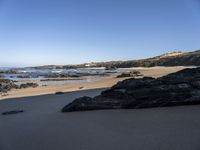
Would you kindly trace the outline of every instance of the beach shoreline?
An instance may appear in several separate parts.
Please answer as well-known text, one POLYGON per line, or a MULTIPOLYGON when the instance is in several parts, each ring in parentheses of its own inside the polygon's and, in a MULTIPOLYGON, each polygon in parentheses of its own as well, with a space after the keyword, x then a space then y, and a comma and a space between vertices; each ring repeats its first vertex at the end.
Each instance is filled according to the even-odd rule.
MULTIPOLYGON (((3 96, 1 94, 0 99, 0 100, 5 99, 11 98, 24 97, 42 95, 49 94, 53 94, 57 92, 68 92, 85 90, 103 88, 107 88, 111 87, 117 83, 118 82, 129 78, 131 77, 122 78, 118 78, 111 76, 105 76, 107 77, 102 77, 95 81, 91 82, 74 82, 62 84, 44 86, 40 86, 36 88, 16 89, 14 89, 10 91, 3 96)), ((161 77, 168 74, 187 68, 194 68, 192 67, 187 67, 180 66, 176 67, 151 67, 147 68, 143 67, 123 68, 121 68, 118 70, 131 71, 136 70, 141 72, 144 76, 148 77, 152 77, 156 78, 161 77)), ((38 82, 38 81, 35 83, 44 84, 43 82, 38 82)))
POLYGON ((88 96, 93 97, 100 94, 104 89, 96 89, 92 90, 86 90, 71 92, 60 95, 51 94, 45 95, 7 99, 0 101, 0 113, 12 110, 24 110, 23 113, 6 116, 0 116, 0 150, 36 150, 42 150, 46 149, 50 150, 61 149, 79 150, 83 149, 92 150, 128 150, 133 149, 152 150, 159 149, 166 150, 170 149, 179 150, 194 150, 199 149, 199 144, 200 132, 199 128, 200 122, 199 116, 200 112, 200 105, 192 106, 185 106, 145 109, 130 109, 108 110, 102 110, 81 112, 61 113, 61 108, 75 99, 82 96, 88 96))

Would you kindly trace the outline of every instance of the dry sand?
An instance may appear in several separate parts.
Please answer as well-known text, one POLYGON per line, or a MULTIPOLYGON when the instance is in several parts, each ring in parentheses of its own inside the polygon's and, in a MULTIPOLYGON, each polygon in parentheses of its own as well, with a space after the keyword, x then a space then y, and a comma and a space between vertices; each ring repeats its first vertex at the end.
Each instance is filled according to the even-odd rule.
POLYGON ((146 76, 152 77, 156 78, 161 77, 168 74, 182 70, 186 68, 194 68, 194 66, 187 67, 183 66, 169 67, 161 67, 157 66, 159 67, 148 67, 150 68, 146 67, 147 68, 143 67, 139 67, 125 68, 119 69, 122 70, 137 70, 139 71, 146 76))
POLYGON ((19 114, 4 116, 0 115, 0 150, 81 150, 160 150, 200 150, 200 145, 199 141, 200 137, 200 121, 199 117, 200 113, 200 106, 191 106, 175 107, 131 110, 107 110, 65 113, 61 113, 60 109, 75 98, 85 95, 90 96, 94 96, 100 93, 103 89, 98 89, 96 90, 80 91, 68 93, 61 95, 48 95, 4 100, 0 101, 0 113, 6 111, 18 109, 22 109, 26 112, 19 114))
MULTIPOLYGON (((44 87, 32 88, 24 89, 12 90, 10 93, 9 91, 7 96, 0 96, 0 100, 3 99, 19 97, 24 97, 38 95, 50 94, 54 93, 58 91, 66 92, 73 91, 77 91, 89 89, 103 88, 107 88, 112 86, 118 82, 123 80, 127 78, 121 78, 105 77, 105 79, 101 79, 100 81, 93 82, 77 83, 73 83, 75 84, 70 83, 62 85, 56 85, 44 87)), ((163 76, 189 67, 184 67, 180 66, 178 67, 156 67, 146 68, 142 67, 128 68, 124 68, 119 70, 137 70, 141 72, 145 76, 155 77, 155 78, 163 76)))
POLYGON ((7 96, 2 96, 1 95, 0 100, 3 99, 13 98, 20 97, 34 96, 38 95, 51 94, 60 91, 64 92, 77 91, 89 89, 103 88, 110 87, 115 84, 119 81, 126 79, 124 78, 116 78, 110 77, 112 78, 106 78, 106 79, 94 82, 76 83, 70 83, 62 85, 55 85, 43 87, 32 88, 20 89, 12 90, 10 93, 9 91, 7 96))

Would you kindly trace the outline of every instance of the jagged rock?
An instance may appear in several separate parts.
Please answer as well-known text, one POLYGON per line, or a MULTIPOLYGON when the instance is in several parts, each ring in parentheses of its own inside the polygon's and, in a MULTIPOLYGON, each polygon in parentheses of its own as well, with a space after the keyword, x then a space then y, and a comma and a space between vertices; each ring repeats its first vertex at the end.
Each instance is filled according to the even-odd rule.
POLYGON ((125 72, 117 76, 117 78, 130 77, 142 77, 143 75, 141 72, 137 71, 132 71, 130 72, 125 72))
POLYGON ((10 80, 6 79, 0 79, 0 94, 2 95, 6 95, 4 94, 13 89, 30 88, 30 87, 37 88, 35 87, 40 86, 36 83, 28 83, 17 85, 16 86, 15 81, 10 80))
POLYGON ((13 83, 15 82, 7 79, 0 79, 0 94, 5 93, 6 93, 12 89, 15 88, 17 88, 17 85, 13 83))
POLYGON ((37 83, 24 83, 26 84, 22 84, 17 88, 21 88, 19 89, 24 88, 31 88, 29 87, 35 88, 39 86, 37 83))
POLYGON ((121 108, 126 109, 142 108, 159 107, 170 106, 183 105, 187 105, 200 104, 200 68, 195 68, 191 69, 185 69, 176 73, 170 74, 166 76, 157 79, 146 77, 137 79, 133 78, 122 81, 118 83, 108 90, 104 91, 100 95, 93 98, 87 97, 78 98, 71 103, 66 106, 62 109, 62 112, 79 111, 87 110, 106 109, 117 109, 121 108))

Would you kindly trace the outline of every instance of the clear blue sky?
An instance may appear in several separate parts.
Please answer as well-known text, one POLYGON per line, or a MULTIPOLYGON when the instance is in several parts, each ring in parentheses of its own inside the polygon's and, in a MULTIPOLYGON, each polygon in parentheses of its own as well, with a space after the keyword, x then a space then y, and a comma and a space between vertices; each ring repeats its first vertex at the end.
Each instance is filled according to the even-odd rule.
POLYGON ((97 61, 120 60, 137 59, 149 57, 176 50, 181 51, 192 51, 200 48, 200 0, 0 0, 0 66, 25 66, 36 65, 59 64, 70 64, 97 61))

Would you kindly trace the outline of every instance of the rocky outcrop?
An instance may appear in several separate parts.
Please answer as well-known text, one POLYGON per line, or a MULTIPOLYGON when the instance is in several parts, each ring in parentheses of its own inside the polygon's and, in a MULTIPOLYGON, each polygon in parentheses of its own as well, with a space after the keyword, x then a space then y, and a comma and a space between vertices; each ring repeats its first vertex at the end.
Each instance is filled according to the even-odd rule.
POLYGON ((24 83, 19 85, 15 84, 15 82, 11 80, 5 79, 0 79, 0 94, 6 93, 11 90, 14 89, 31 88, 29 87, 36 88, 38 86, 40 86, 36 83, 24 83))
POLYGON ((5 79, 0 79, 0 94, 3 93, 5 93, 9 91, 14 88, 17 88, 17 86, 14 82, 14 81, 9 80, 5 79))
POLYGON ((176 73, 171 74, 157 79, 151 78, 146 77, 137 79, 131 78, 118 83, 108 90, 104 91, 100 95, 93 98, 87 97, 78 98, 71 103, 66 106, 62 109, 62 112, 81 111, 86 110, 109 109, 129 109, 140 108, 161 107, 168 106, 185 105, 200 104, 200 68, 196 68, 192 69, 185 69, 176 73))
POLYGON ((137 71, 133 71, 129 72, 125 72, 117 76, 117 78, 131 77, 135 77, 133 78, 138 77, 142 77, 143 75, 141 72, 137 71))
POLYGON ((37 83, 27 83, 23 84, 21 84, 17 87, 20 89, 25 88, 35 88, 39 86, 37 83))
POLYGON ((72 74, 74 75, 68 74, 48 74, 50 75, 46 75, 45 78, 67 78, 72 77, 77 78, 81 76, 79 75, 72 74))
POLYGON ((23 73, 17 70, 11 70, 13 69, 9 70, 0 70, 0 74, 20 74, 23 73))
POLYGON ((39 78, 39 75, 18 75, 17 78, 39 78))

